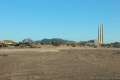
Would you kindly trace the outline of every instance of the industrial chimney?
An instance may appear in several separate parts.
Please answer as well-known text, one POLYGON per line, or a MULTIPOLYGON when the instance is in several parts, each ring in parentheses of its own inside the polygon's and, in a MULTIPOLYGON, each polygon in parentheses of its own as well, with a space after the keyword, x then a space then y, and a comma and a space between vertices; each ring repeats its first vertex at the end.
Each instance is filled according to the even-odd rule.
POLYGON ((102 24, 101 23, 98 27, 98 47, 102 47, 102 46, 104 43, 104 25, 102 24))

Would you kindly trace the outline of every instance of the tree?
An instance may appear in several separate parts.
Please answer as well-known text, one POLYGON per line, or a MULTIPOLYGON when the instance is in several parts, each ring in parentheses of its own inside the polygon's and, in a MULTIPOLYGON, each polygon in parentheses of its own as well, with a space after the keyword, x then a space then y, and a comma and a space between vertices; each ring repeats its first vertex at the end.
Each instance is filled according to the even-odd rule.
POLYGON ((41 39, 41 44, 44 45, 50 45, 51 43, 51 39, 43 39, 42 41, 41 39))
POLYGON ((45 45, 49 45, 58 46, 64 44, 66 44, 66 40, 65 40, 58 38, 54 38, 50 39, 45 39, 41 40, 41 44, 45 45))
POLYGON ((31 47, 31 45, 32 45, 34 41, 32 39, 28 38, 26 39, 25 39, 18 43, 17 46, 24 47, 31 47))
POLYGON ((86 46, 87 45, 87 41, 82 41, 78 43, 80 46, 86 46))
POLYGON ((29 38, 25 39, 22 41, 22 43, 27 44, 32 44, 33 42, 33 40, 29 38))
POLYGON ((111 43, 111 46, 116 48, 120 48, 120 42, 113 42, 115 43, 111 43))

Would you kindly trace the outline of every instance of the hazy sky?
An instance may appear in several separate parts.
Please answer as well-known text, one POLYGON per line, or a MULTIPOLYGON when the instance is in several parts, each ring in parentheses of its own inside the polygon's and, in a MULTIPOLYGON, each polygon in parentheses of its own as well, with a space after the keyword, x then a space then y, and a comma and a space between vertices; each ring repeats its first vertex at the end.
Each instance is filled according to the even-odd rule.
POLYGON ((106 42, 116 41, 120 41, 120 0, 0 0, 0 40, 7 39, 17 40, 17 41, 21 40, 25 38, 31 38, 34 40, 36 40, 44 38, 61 38, 71 40, 81 41, 82 40, 97 39, 97 31, 98 25, 99 23, 103 23, 105 27, 105 36, 106 42))

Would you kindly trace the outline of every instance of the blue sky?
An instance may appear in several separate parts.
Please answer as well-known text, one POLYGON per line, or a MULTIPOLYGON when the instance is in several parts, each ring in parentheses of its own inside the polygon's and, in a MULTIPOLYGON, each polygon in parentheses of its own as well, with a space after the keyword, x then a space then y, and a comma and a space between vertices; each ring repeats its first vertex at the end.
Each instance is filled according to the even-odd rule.
POLYGON ((0 0, 0 40, 9 39, 15 40, 17 41, 21 40, 25 38, 32 38, 33 40, 37 40, 45 38, 61 38, 71 40, 81 41, 84 40, 97 39, 97 31, 98 25, 99 23, 103 23, 105 27, 105 38, 106 42, 119 41, 120 39, 119 35, 120 33, 120 0, 0 0))

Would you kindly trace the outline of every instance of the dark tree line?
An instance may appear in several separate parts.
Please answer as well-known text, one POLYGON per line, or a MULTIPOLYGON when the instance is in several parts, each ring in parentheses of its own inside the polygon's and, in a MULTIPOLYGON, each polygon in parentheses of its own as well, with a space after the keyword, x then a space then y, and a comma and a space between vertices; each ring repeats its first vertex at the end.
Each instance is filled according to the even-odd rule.
POLYGON ((46 39, 45 39, 34 41, 33 40, 28 38, 29 39, 25 39, 18 43, 19 46, 26 46, 39 45, 49 45, 58 46, 63 45, 75 47, 78 46, 88 46, 95 47, 95 41, 94 40, 84 41, 77 42, 75 41, 66 40, 58 38, 46 39))
POLYGON ((111 48, 109 47, 113 48, 111 47, 116 48, 120 48, 120 42, 112 42, 114 43, 110 43, 103 45, 106 47, 111 48))
POLYGON ((71 41, 58 38, 46 39, 45 39, 34 41, 32 39, 28 38, 29 39, 25 39, 17 43, 16 46, 25 47, 32 47, 34 44, 34 46, 37 45, 50 45, 57 46, 64 45, 71 46, 75 47, 76 46, 76 42, 75 41, 71 41))
MULTIPOLYGON (((66 40, 58 38, 46 39, 39 40, 35 41, 29 38, 28 38, 26 39, 25 39, 19 42, 15 42, 11 40, 4 40, 5 43, 0 43, 0 47, 7 47, 11 46, 18 47, 23 47, 21 48, 26 47, 35 48, 33 47, 37 48, 35 47, 40 47, 42 45, 47 45, 58 46, 63 45, 75 47, 78 46, 82 47, 80 46, 85 47, 83 46, 95 47, 93 48, 97 47, 97 42, 96 44, 95 40, 83 41, 78 42, 74 41, 66 40)), ((114 42, 112 43, 104 44, 103 47, 110 48, 110 47, 113 48, 111 47, 116 48, 120 48, 120 42, 114 42)))

